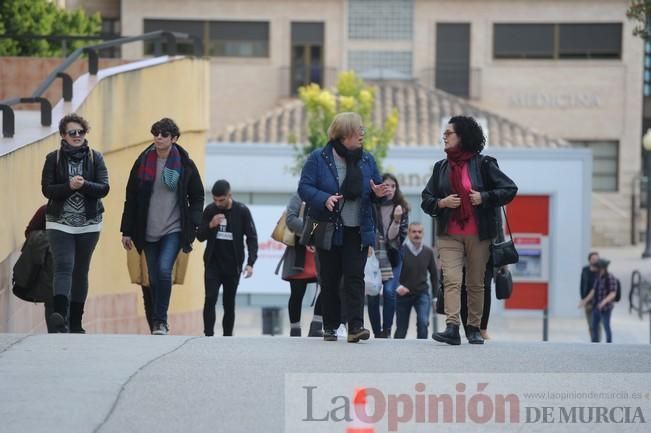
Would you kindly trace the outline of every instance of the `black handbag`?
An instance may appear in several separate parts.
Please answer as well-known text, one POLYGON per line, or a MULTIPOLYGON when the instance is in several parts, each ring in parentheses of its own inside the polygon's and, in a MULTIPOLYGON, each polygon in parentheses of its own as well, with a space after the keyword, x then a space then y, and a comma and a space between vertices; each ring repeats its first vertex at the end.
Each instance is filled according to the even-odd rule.
POLYGON ((496 298, 500 300, 509 299, 512 293, 513 285, 511 272, 506 268, 498 269, 494 276, 495 282, 495 286, 496 298))
POLYGON ((502 207, 510 239, 500 243, 493 242, 491 245, 491 254, 494 267, 501 267, 512 264, 518 263, 519 259, 519 255, 514 245, 511 231, 506 214, 503 207, 502 207))
POLYGON ((300 243, 305 246, 313 246, 320 249, 329 250, 332 248, 332 244, 335 228, 335 224, 332 222, 319 221, 308 215, 306 219, 300 239, 300 243))

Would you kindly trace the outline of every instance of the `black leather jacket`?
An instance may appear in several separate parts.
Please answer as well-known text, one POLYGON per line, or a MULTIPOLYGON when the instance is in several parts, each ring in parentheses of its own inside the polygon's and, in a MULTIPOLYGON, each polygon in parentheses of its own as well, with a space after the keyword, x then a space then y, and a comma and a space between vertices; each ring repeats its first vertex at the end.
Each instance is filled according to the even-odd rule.
MULTIPOLYGON (((482 202, 479 206, 474 207, 480 240, 493 239, 497 237, 497 214, 499 207, 507 204, 512 201, 516 194, 518 189, 514 182, 500 170, 495 158, 478 154, 468 161, 469 173, 473 190, 481 192, 482 202)), ((433 173, 421 195, 422 199, 421 208, 429 215, 437 218, 437 235, 447 234, 447 225, 453 209, 447 208, 438 208, 438 201, 452 194, 449 176, 447 158, 437 162, 434 167, 433 173)))
MULTIPOLYGON (((43 169, 41 183, 43 195, 48 199, 46 215, 57 217, 61 215, 66 199, 76 192, 69 186, 68 159, 65 152, 54 150, 47 155, 43 169)), ((95 218, 98 213, 103 213, 104 208, 100 199, 108 195, 109 189, 108 172, 102 154, 97 151, 90 149, 83 162, 83 169, 84 185, 77 191, 84 195, 84 201, 86 217, 90 219, 95 218), (89 152, 93 152, 92 158, 89 152)))

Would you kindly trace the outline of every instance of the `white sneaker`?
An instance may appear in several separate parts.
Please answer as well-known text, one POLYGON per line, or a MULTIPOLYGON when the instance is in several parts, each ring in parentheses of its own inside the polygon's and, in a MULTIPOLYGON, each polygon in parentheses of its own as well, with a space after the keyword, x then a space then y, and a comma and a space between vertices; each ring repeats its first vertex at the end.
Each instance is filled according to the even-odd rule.
POLYGON ((339 327, 336 332, 338 338, 347 338, 347 330, 346 325, 342 323, 339 327))

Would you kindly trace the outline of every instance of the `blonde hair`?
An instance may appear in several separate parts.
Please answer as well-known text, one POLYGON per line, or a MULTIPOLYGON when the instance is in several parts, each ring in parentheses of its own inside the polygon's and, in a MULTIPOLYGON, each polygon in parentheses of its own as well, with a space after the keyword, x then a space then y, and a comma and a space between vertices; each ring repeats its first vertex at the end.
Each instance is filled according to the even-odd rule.
POLYGON ((329 140, 339 139, 351 136, 352 134, 362 126, 362 120, 360 115, 354 112, 343 112, 336 115, 327 131, 329 140))

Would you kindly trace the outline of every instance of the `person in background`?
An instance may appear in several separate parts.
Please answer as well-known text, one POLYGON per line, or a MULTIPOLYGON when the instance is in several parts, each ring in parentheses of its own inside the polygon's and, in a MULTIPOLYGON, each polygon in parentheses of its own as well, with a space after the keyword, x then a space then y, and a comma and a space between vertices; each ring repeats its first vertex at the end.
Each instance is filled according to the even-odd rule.
POLYGON ((152 125, 150 130, 154 141, 138 157, 133 166, 128 180, 121 226, 123 247, 128 250, 135 248, 140 254, 143 250, 146 258, 153 304, 152 319, 152 335, 165 335, 169 334, 168 311, 172 286, 172 268, 179 251, 190 252, 201 220, 201 212, 204 201, 204 190, 199 171, 186 150, 178 144, 180 129, 171 118, 163 118, 152 125))
POLYGON ((592 288, 585 297, 579 302, 579 308, 584 307, 588 303, 592 302, 593 306, 592 311, 592 337, 591 341, 595 343, 599 342, 598 333, 600 323, 603 323, 607 343, 612 343, 612 333, 610 324, 611 314, 614 307, 614 301, 617 291, 617 280, 612 274, 608 272, 609 261, 603 258, 599 258, 594 265, 599 273, 592 288))
POLYGON ((408 330, 410 314, 413 307, 416 312, 417 320, 417 339, 426 339, 428 332, 431 299, 428 283, 428 278, 433 291, 438 287, 438 273, 434 250, 423 244, 423 236, 424 232, 423 225, 417 222, 411 222, 408 227, 408 237, 403 248, 402 270, 399 276, 399 285, 396 291, 396 321, 397 327, 394 338, 399 339, 404 339, 408 330))
POLYGON ((378 236, 376 243, 375 253, 380 263, 383 283, 382 296, 383 301, 382 316, 380 318, 380 295, 372 296, 367 296, 368 312, 370 322, 375 338, 390 338, 394 317, 396 301, 396 289, 398 285, 402 261, 400 250, 407 235, 409 205, 401 192, 397 178, 393 174, 385 173, 382 177, 384 184, 388 186, 388 193, 376 207, 378 230, 378 236))
POLYGON ((43 168, 41 184, 43 194, 48 200, 46 215, 46 227, 54 268, 54 292, 53 305, 54 311, 50 317, 51 326, 61 333, 86 333, 81 324, 88 292, 88 275, 91 258, 97 243, 102 226, 102 216, 104 209, 101 199, 109 193, 109 182, 108 173, 102 154, 90 148, 86 136, 90 128, 86 119, 74 113, 63 117, 58 125, 61 141, 58 149, 48 154, 43 168))
MULTIPOLYGON (((318 283, 317 266, 314 247, 304 246, 297 241, 294 246, 287 246, 279 264, 282 268, 282 279, 290 282, 290 296, 288 302, 288 310, 290 322, 290 337, 301 337, 301 326, 300 326, 302 303, 309 283, 318 283)), ((298 194, 294 194, 289 201, 286 211, 286 224, 289 229, 298 236, 303 232, 305 207, 298 194)), ((307 337, 323 337, 322 325, 321 297, 319 292, 316 299, 314 307, 314 314, 307 337)))
POLYGON ((249 279, 253 274, 253 267, 257 259, 258 246, 256 229, 249 208, 242 203, 233 200, 230 184, 225 180, 217 180, 212 188, 213 202, 204 209, 197 236, 198 240, 207 242, 204 254, 204 265, 205 299, 203 313, 205 336, 214 336, 214 327, 216 319, 215 307, 218 299, 220 287, 223 286, 224 291, 222 301, 224 312, 222 327, 224 336, 232 336, 235 318, 235 298, 241 275, 249 279), (245 262, 244 237, 246 241, 247 254, 245 262))
MULTIPOLYGON (((581 300, 585 299, 589 292, 594 287, 594 283, 599 274, 599 269, 596 268, 596 264, 600 258, 598 252, 589 252, 588 259, 588 265, 584 266, 581 273, 580 288, 580 296, 581 300)), ((592 314, 593 306, 591 302, 586 302, 584 305, 585 314, 588 325, 591 341, 593 334, 593 318, 592 314)), ((599 342, 601 338, 601 330, 599 327, 596 331, 597 342, 599 342)))
MULTIPOLYGON (((46 217, 45 217, 47 205, 43 205, 37 209, 35 213, 29 222, 24 232, 26 240, 34 233, 38 232, 45 233, 46 227, 46 217)), ((50 322, 50 317, 54 311, 53 304, 53 293, 50 293, 47 299, 44 300, 44 318, 48 334, 57 332, 50 322)), ((49 276, 44 277, 52 280, 53 276, 50 269, 49 276)), ((40 271, 44 273, 47 267, 43 267, 40 271)), ((43 238, 46 243, 47 241, 47 234, 43 238)), ((49 251, 49 242, 47 248, 49 251)), ((51 284, 49 289, 52 290, 51 284)))

